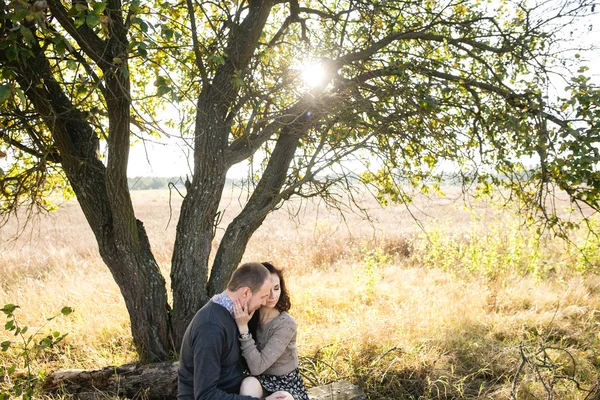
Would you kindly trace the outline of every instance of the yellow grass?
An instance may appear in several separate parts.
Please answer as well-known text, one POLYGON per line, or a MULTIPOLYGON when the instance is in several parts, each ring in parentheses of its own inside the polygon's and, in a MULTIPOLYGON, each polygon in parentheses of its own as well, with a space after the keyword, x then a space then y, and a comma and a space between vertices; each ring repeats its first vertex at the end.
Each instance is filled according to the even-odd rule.
MULTIPOLYGON (((309 387, 343 377, 362 385, 372 399, 463 398, 507 399, 515 386, 520 399, 546 398, 547 392, 542 383, 560 375, 570 375, 590 390, 600 376, 600 278, 592 265, 585 274, 572 272, 581 262, 580 257, 561 242, 548 237, 536 243, 530 230, 520 228, 513 215, 483 202, 466 209, 460 200, 450 199, 418 200, 415 215, 427 228, 424 233, 402 205, 383 209, 365 199, 375 220, 370 223, 355 214, 345 218, 317 203, 296 203, 271 215, 251 240, 244 260, 273 261, 276 265, 285 266, 293 303, 292 313, 299 324, 298 342, 304 374, 309 387), (542 366, 533 354, 544 349, 554 364, 542 366), (524 355, 529 362, 519 370, 524 355)), ((18 226, 14 220, 0 233, 0 304, 18 303, 17 319, 33 332, 66 305, 75 308, 74 314, 50 321, 44 331, 58 331, 69 334, 63 343, 38 357, 34 364, 36 371, 48 372, 63 368, 94 368, 135 362, 125 306, 115 283, 97 253, 97 246, 76 202, 64 203, 55 214, 44 216, 18 239, 11 239, 18 226)), ((173 197, 170 224, 168 191, 140 192, 132 192, 138 218, 144 221, 157 259, 167 278, 180 199, 173 197)), ((552 389, 555 399, 584 399, 587 393, 578 390, 571 381, 558 380, 552 389)), ((239 209, 239 191, 231 190, 222 204, 225 225, 239 209)), ((14 359, 14 353, 7 352, 0 362, 7 367, 14 359)), ((1 330, 0 342, 14 338, 1 330)))

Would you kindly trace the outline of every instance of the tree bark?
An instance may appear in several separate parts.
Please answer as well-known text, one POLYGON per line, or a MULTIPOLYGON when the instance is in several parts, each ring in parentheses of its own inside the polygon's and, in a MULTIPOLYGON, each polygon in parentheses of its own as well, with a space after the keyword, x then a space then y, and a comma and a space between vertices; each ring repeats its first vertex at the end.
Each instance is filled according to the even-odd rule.
POLYGON ((167 362, 145 365, 130 364, 118 367, 109 367, 99 370, 68 370, 58 371, 49 375, 42 385, 43 390, 51 393, 70 394, 79 399, 88 399, 103 398, 108 395, 130 398, 142 398, 151 400, 166 399, 175 399, 177 395, 177 373, 178 363, 167 362))
POLYGON ((182 204, 176 232, 176 237, 172 259, 171 279, 173 291, 173 312, 172 319, 176 348, 179 349, 186 328, 196 312, 207 301, 210 294, 205 288, 208 277, 208 264, 214 236, 215 221, 221 196, 226 182, 226 170, 222 154, 227 142, 223 143, 223 137, 227 137, 227 126, 224 122, 225 117, 216 104, 219 100, 214 91, 209 89, 201 96, 198 106, 195 136, 195 164, 193 181, 187 185, 187 193, 182 204))

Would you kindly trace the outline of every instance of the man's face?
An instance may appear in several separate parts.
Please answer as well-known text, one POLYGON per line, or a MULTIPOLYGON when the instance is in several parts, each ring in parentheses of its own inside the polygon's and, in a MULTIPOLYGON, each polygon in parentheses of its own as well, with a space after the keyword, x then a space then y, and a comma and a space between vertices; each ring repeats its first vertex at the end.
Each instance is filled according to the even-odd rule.
POLYGON ((253 293, 248 301, 248 312, 252 312, 261 307, 265 305, 269 296, 272 284, 270 279, 267 279, 263 284, 263 286, 255 293, 253 293))

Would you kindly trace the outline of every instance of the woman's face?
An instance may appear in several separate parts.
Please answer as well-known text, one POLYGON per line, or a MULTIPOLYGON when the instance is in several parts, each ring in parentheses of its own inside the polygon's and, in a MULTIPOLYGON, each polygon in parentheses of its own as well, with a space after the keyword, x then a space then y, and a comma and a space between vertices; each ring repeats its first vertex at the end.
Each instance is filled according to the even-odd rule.
POLYGON ((267 300, 266 307, 273 308, 274 308, 279 300, 281 293, 280 280, 277 274, 273 273, 271 275, 271 279, 272 287, 269 296, 267 300))

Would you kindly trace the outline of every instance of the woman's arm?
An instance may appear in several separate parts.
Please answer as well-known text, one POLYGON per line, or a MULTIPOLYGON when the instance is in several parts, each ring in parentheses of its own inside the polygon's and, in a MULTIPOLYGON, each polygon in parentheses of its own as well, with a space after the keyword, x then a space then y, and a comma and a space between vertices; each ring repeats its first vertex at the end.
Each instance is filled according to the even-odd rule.
POLYGON ((255 311, 248 313, 247 304, 242 304, 238 299, 234 303, 234 316, 236 324, 237 324, 240 335, 244 336, 249 334, 248 324, 253 315, 255 311))
POLYGON ((255 341, 251 336, 246 339, 240 339, 242 353, 247 362, 249 368, 252 375, 259 375, 263 373, 277 361, 285 351, 290 342, 296 334, 296 325, 294 320, 288 314, 283 318, 277 317, 279 320, 272 322, 275 324, 273 333, 261 351, 257 349, 255 341))

